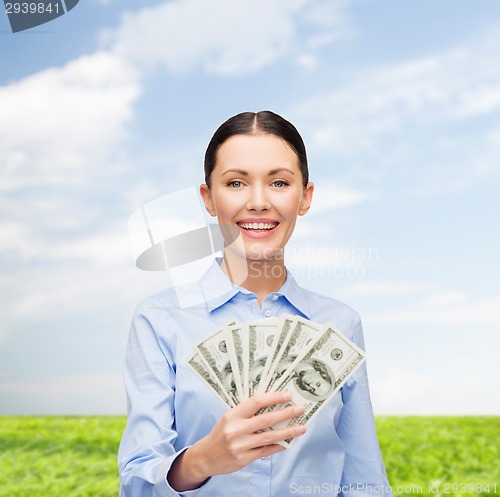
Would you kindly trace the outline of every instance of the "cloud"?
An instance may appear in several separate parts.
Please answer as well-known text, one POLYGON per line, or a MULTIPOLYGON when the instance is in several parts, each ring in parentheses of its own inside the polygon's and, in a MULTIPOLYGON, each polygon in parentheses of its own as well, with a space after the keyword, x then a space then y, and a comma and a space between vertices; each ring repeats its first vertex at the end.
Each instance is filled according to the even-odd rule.
POLYGON ((306 113, 313 112, 321 124, 314 130, 313 138, 317 145, 328 148, 338 153, 351 153, 360 148, 368 150, 376 146, 377 138, 389 134, 397 134, 403 126, 416 122, 430 126, 437 119, 441 121, 450 121, 493 112, 500 109, 500 68, 494 63, 500 46, 500 40, 494 48, 480 43, 468 49, 456 50, 446 53, 397 65, 380 67, 370 70, 346 87, 318 95, 301 103, 297 110, 306 113), (330 119, 333 114, 335 122, 330 119))
POLYGON ((123 15, 120 27, 102 33, 103 44, 122 57, 142 67, 162 66, 171 73, 183 73, 199 68, 209 73, 228 76, 254 72, 284 57, 295 58, 297 46, 300 54, 297 60, 299 64, 311 68, 313 64, 313 53, 324 44, 330 43, 351 33, 347 27, 346 10, 351 1, 332 2, 324 0, 259 0, 251 2, 236 2, 229 0, 216 0, 209 2, 202 0, 175 0, 123 15))
POLYGON ((430 307, 439 307, 462 303, 467 301, 467 297, 464 293, 458 292, 443 292, 430 295, 423 300, 423 305, 430 307))
POLYGON ((384 371, 370 376, 371 395, 375 413, 379 415, 387 414, 392 415, 497 415, 500 410, 500 402, 497 396, 492 396, 492 392, 498 390, 497 371, 485 369, 478 364, 476 360, 470 360, 465 369, 461 363, 448 364, 448 371, 440 371, 428 359, 425 370, 413 364, 399 367, 390 366, 384 371), (473 392, 474 402, 463 401, 469 392, 473 392))
POLYGON ((500 324, 500 296, 493 296, 482 301, 467 303, 469 304, 460 303, 462 299, 460 295, 460 300, 455 299, 451 302, 445 302, 441 297, 441 302, 436 302, 436 298, 426 301, 426 306, 421 307, 408 310, 394 310, 388 313, 381 313, 369 317, 371 325, 388 326, 429 325, 441 326, 445 325, 454 326, 475 326, 492 324, 496 325, 500 324), (454 305, 445 305, 449 303, 454 305))
POLYGON ((500 45, 500 36, 484 35, 463 47, 459 46, 445 52, 408 61, 367 68, 350 77, 348 84, 326 89, 293 105, 289 112, 308 138, 309 149, 331 162, 333 158, 356 166, 346 170, 346 174, 355 174, 375 182, 388 175, 394 180, 402 177, 404 181, 405 195, 412 189, 416 192, 437 192, 445 190, 469 188, 473 182, 493 175, 498 176, 497 157, 499 152, 498 129, 492 128, 490 117, 500 113, 500 66, 497 62, 500 45))
POLYGON ((137 71, 117 56, 108 52, 99 52, 74 59, 61 67, 52 67, 0 88, 0 107, 3 111, 0 126, 0 154, 3 158, 0 173, 0 229, 2 233, 2 245, 0 249, 1 285, 5 295, 0 306, 4 318, 0 339, 5 341, 13 330, 28 322, 100 308, 118 288, 132 289, 126 267, 133 268, 126 225, 126 214, 120 219, 120 175, 126 162, 123 152, 123 143, 127 136, 127 128, 134 116, 134 106, 142 90, 137 71))
POLYGON ((352 285, 344 289, 344 293, 350 295, 363 296, 400 294, 405 293, 416 293, 428 289, 430 285, 423 283, 418 283, 412 282, 402 283, 390 281, 378 281, 368 282, 364 281, 352 285))
POLYGON ((0 107, 2 111, 2 119, 0 123, 0 152, 3 164, 0 174, 0 190, 6 192, 34 186, 58 185, 63 186, 74 185, 106 165, 111 155, 126 136, 126 126, 133 118, 133 105, 139 96, 140 90, 136 72, 120 58, 110 53, 100 52, 73 60, 61 68, 49 68, 19 81, 0 88, 0 107))
POLYGON ((15 415, 34 414, 43 415, 57 413, 67 415, 90 415, 94 414, 123 415, 126 411, 126 402, 121 373, 83 374, 67 374, 49 378, 33 378, 28 381, 10 381, 4 378, 0 384, 0 396, 3 415, 15 415))
POLYGON ((313 198, 312 209, 311 213, 318 213, 322 214, 326 211, 351 207, 358 204, 366 201, 369 197, 367 193, 358 189, 339 186, 335 181, 321 180, 315 187, 313 198))

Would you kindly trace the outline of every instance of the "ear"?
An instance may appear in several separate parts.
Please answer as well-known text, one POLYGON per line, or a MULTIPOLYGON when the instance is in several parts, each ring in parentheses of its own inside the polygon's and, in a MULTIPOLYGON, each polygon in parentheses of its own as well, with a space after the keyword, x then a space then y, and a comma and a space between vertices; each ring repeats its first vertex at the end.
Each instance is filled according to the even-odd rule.
POLYGON ((307 213, 311 205, 313 193, 314 191, 314 185, 312 182, 308 182, 305 189, 304 188, 301 204, 299 208, 298 215, 302 216, 307 213))
POLYGON ((207 211, 212 217, 216 217, 216 212, 215 205, 213 201, 211 193, 209 188, 206 184, 202 184, 201 186, 200 184, 200 194, 202 198, 205 205, 205 207, 207 211))

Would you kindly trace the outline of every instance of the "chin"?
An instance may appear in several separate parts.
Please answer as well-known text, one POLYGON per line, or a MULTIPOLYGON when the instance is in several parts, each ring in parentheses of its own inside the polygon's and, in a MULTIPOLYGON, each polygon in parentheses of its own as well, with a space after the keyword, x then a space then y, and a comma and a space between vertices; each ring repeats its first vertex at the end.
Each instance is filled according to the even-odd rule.
POLYGON ((284 257, 284 253, 283 249, 279 248, 267 248, 267 249, 247 251, 246 256, 248 260, 257 261, 273 261, 285 258, 284 257))
POLYGON ((284 258, 284 252, 283 248, 269 247, 255 247, 241 246, 241 244, 233 244, 225 248, 231 250, 235 254, 242 258, 246 259, 248 261, 272 261, 284 258))

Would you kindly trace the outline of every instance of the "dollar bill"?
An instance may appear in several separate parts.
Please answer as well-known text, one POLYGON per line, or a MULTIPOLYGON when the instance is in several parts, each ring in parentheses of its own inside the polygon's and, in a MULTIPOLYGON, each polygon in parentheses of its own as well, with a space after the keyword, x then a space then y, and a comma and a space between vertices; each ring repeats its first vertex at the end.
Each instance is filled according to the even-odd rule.
POLYGON ((298 316, 295 316, 293 322, 293 328, 289 331, 273 361, 272 370, 269 370, 266 391, 274 390, 287 376, 299 359, 301 354, 308 348, 309 344, 314 342, 323 334, 325 330, 324 326, 318 324, 298 316))
POLYGON ((274 339, 272 343, 270 352, 258 387, 257 392, 261 393, 267 391, 267 388, 269 380, 269 374, 274 368, 277 357, 281 356, 280 352, 283 346, 285 345, 289 338, 290 331, 293 327, 296 317, 286 314, 277 322, 277 331, 274 339))
POLYGON ((234 325, 224 328, 224 334, 231 363, 232 372, 238 395, 238 399, 240 402, 248 398, 248 338, 248 327, 244 325, 234 325))
POLYGON ((195 352, 199 354, 201 358, 212 371, 223 387, 225 392, 235 406, 239 403, 238 392, 226 340, 224 328, 218 330, 208 338, 198 344, 195 352))
POLYGON ((253 396, 257 391, 261 380, 265 374, 268 358, 271 354, 278 330, 279 321, 276 317, 263 320, 248 324, 248 374, 247 378, 248 384, 248 397, 253 396))
POLYGON ((201 357, 199 353, 196 353, 188 362, 193 370, 211 389, 216 395, 226 406, 230 408, 236 405, 229 397, 219 380, 201 357))
MULTIPOLYGON (((293 368, 275 390, 289 392, 292 396, 291 401, 285 405, 299 404, 304 406, 304 413, 300 416, 281 423, 270 429, 277 429, 292 426, 298 424, 308 424, 312 418, 323 406, 344 384, 365 359, 365 355, 363 351, 339 332, 328 326, 325 331, 312 346, 301 355, 293 368)), ((261 412, 267 412, 283 407, 282 405, 268 407, 261 412)), ((287 446, 291 445, 295 439, 288 439, 281 444, 287 446)))
MULTIPOLYGON (((217 331, 196 345, 193 357, 189 361, 189 365, 227 407, 234 407, 247 398, 259 392, 285 390, 291 393, 291 402, 263 409, 259 413, 271 411, 295 404, 303 405, 305 409, 302 415, 270 428, 277 429, 298 424, 307 424, 322 407, 344 384, 365 359, 364 352, 332 326, 319 324, 298 316, 286 315, 280 318, 269 318, 242 324, 233 323, 217 331)), ((295 441, 291 439, 280 443, 287 448, 295 441)))

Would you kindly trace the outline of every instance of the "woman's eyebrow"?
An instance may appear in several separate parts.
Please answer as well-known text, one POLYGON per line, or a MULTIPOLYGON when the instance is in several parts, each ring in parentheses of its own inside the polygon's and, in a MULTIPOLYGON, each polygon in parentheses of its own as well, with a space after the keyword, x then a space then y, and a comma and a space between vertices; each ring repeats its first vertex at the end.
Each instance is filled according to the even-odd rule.
POLYGON ((236 173, 241 175, 248 176, 249 173, 247 171, 239 169, 229 169, 222 173, 221 177, 229 173, 236 173))
POLYGON ((287 172, 292 173, 290 174, 295 175, 295 173, 294 171, 290 169, 285 167, 281 167, 281 168, 274 169, 270 171, 269 170, 268 176, 271 176, 279 173, 284 171, 287 172))
MULTIPOLYGON (((294 171, 288 168, 284 167, 280 167, 280 168, 273 169, 268 172, 268 176, 272 176, 279 173, 283 172, 287 172, 293 174, 291 175, 295 175, 294 171)), ((249 172, 245 170, 239 169, 229 169, 223 172, 221 176, 223 176, 230 173, 235 173, 244 176, 248 176, 249 172)))

